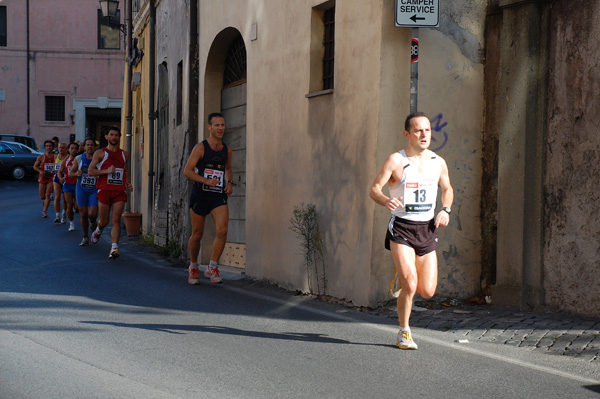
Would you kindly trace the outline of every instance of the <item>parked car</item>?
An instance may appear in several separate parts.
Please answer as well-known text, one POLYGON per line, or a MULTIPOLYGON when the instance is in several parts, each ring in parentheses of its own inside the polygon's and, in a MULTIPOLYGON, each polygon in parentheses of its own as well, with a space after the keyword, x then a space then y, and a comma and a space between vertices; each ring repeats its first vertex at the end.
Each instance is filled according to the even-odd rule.
POLYGON ((0 141, 0 174, 8 175, 17 180, 21 180, 27 176, 35 173, 33 167, 39 154, 35 153, 31 153, 21 147, 17 144, 9 143, 4 141, 0 141))
POLYGON ((0 141, 5 141, 18 142, 24 144, 33 149, 37 151, 38 147, 36 142, 34 138, 29 136, 24 135, 8 134, 0 134, 0 141))

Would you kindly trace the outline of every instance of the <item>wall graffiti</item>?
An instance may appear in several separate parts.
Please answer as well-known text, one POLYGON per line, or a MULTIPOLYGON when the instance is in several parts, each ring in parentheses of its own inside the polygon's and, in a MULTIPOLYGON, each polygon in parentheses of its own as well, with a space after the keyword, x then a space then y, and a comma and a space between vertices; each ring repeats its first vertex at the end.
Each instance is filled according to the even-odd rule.
POLYGON ((447 144, 448 140, 448 135, 445 129, 448 123, 443 121, 443 114, 439 113, 435 118, 431 119, 431 127, 432 131, 431 142, 431 150, 435 152, 440 150, 447 144))

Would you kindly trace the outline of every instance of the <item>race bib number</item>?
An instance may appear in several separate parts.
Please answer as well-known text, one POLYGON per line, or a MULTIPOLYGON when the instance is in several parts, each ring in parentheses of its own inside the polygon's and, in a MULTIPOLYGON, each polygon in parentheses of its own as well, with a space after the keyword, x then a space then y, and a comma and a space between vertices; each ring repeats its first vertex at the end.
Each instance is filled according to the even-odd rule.
POLYGON ((113 185, 121 185, 123 184, 124 174, 124 169, 122 168, 115 168, 114 172, 108 175, 107 179, 107 183, 113 185))
POLYGON ((55 168, 54 163, 44 163, 44 173, 48 174, 52 174, 54 172, 55 168))
POLYGON ((59 163, 54 163, 54 170, 56 173, 60 170, 61 162, 57 162, 59 163))
POLYGON ((206 168, 204 172, 204 177, 208 179, 217 179, 218 181, 217 186, 213 187, 203 184, 203 191, 215 192, 220 193, 223 191, 224 171, 215 170, 206 168))
POLYGON ((84 175, 82 175, 81 184, 82 187, 87 188, 96 188, 96 181, 97 177, 95 176, 90 176, 86 174, 84 175))
POLYGON ((435 196, 435 188, 434 183, 428 182, 406 182, 404 191, 405 195, 405 211, 408 213, 424 213, 431 210, 436 199, 435 196))

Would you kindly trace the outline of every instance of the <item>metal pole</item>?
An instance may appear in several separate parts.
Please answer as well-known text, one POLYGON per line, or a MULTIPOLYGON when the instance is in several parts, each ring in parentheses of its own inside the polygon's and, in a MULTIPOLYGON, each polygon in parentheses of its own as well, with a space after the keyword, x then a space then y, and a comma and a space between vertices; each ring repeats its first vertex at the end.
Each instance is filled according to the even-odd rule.
POLYGON ((418 111, 418 67, 419 45, 419 28, 411 28, 411 35, 412 35, 410 48, 411 50, 411 68, 410 91, 410 112, 413 113, 418 111))
POLYGON ((30 74, 31 76, 30 67, 30 36, 29 13, 29 0, 27 0, 26 3, 26 66, 26 87, 27 91, 26 96, 26 108, 27 130, 27 136, 31 136, 30 109, 30 74))
POLYGON ((148 217, 147 222, 149 227, 148 234, 152 228, 154 197, 154 151, 156 111, 155 96, 155 75, 156 71, 155 50, 156 36, 155 32, 156 16, 155 0, 149 0, 149 11, 150 15, 149 26, 149 58, 148 62, 149 76, 148 80, 149 84, 149 97, 148 106, 149 112, 148 116, 149 120, 148 145, 148 182, 147 189, 148 211, 148 217))

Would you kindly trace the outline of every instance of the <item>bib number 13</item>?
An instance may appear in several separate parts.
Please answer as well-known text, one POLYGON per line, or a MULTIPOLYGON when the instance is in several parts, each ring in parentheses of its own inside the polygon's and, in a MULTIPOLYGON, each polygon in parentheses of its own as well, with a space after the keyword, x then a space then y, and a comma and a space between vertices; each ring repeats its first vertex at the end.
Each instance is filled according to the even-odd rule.
POLYGON ((415 196, 414 200, 416 204, 417 203, 422 203, 426 202, 426 198, 427 190, 423 189, 419 190, 418 188, 417 190, 413 191, 413 193, 415 196))

